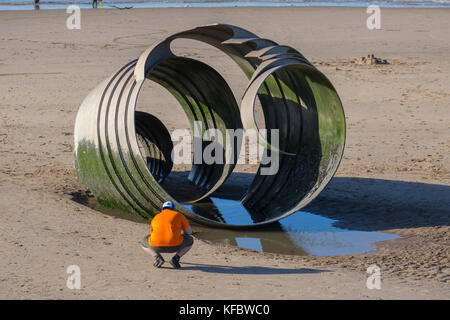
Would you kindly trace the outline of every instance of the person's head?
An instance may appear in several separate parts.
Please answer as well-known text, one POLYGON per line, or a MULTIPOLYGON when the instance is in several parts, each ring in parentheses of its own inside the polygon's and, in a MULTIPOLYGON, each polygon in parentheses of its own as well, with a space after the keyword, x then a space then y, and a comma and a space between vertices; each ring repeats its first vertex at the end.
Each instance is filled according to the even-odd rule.
POLYGON ((173 202, 169 201, 165 202, 162 206, 163 211, 165 209, 169 209, 173 210, 175 206, 174 206, 173 202))

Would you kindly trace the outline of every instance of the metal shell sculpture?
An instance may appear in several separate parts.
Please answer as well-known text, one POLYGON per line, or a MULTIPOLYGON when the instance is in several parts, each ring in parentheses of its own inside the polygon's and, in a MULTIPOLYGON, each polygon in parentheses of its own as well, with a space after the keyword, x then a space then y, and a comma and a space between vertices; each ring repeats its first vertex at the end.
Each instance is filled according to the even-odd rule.
POLYGON ((318 195, 331 179, 337 169, 343 153, 345 140, 345 118, 341 102, 336 91, 328 79, 319 71, 298 51, 288 46, 279 45, 271 40, 261 38, 250 32, 232 25, 218 24, 199 27, 175 34, 149 48, 136 60, 129 62, 89 93, 78 111, 75 127, 74 165, 77 178, 89 188, 101 204, 150 218, 159 211, 163 202, 172 200, 178 210, 191 219, 208 225, 231 227, 256 226, 273 222, 300 210, 318 195), (278 153, 279 169, 275 174, 261 175, 264 164, 260 165, 245 195, 238 201, 240 208, 234 215, 245 216, 228 218, 226 205, 221 208, 220 201, 213 201, 214 194, 230 175, 234 167, 233 163, 193 164, 189 176, 189 181, 202 189, 204 193, 185 204, 177 201, 159 184, 170 174, 172 166, 171 153, 173 146, 169 132, 155 116, 135 110, 140 89, 146 79, 156 82, 166 88, 180 103, 192 126, 195 121, 200 121, 204 128, 215 128, 222 131, 241 128, 259 130, 254 113, 255 101, 258 97, 264 115, 265 129, 279 129, 279 147, 273 148, 269 137, 264 140, 266 150, 278 153), (200 61, 175 55, 171 50, 171 42, 177 38, 193 39, 212 45, 227 54, 250 79, 239 107, 227 83, 214 69, 200 61))

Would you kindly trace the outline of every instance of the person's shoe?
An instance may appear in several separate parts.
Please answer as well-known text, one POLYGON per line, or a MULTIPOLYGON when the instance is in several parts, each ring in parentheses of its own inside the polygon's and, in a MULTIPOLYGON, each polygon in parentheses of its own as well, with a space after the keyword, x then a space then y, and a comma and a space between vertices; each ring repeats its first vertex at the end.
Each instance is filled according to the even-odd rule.
POLYGON ((158 255, 155 259, 155 261, 153 265, 155 268, 159 268, 163 265, 165 261, 163 257, 160 255, 158 255))
POLYGON ((176 269, 180 269, 181 267, 181 266, 179 262, 180 258, 177 254, 173 256, 170 262, 171 265, 176 269))

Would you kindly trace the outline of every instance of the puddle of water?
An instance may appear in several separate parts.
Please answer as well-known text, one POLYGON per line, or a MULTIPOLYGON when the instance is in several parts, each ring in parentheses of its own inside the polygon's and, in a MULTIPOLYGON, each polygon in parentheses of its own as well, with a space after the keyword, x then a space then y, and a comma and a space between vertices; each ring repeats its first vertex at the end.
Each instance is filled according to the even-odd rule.
MULTIPOLYGON (((349 230, 336 227, 332 225, 338 220, 329 219, 319 215, 303 211, 299 211, 267 227, 249 230, 239 230, 212 228, 192 222, 192 227, 197 238, 212 242, 235 246, 260 252, 266 252, 295 255, 331 256, 349 254, 357 254, 375 251, 371 244, 380 241, 394 239, 400 237, 395 234, 349 230)), ((222 220, 233 224, 244 224, 252 221, 249 214, 239 201, 211 197, 207 203, 192 205, 185 205, 186 208, 195 212, 206 212, 209 205, 217 214, 220 207, 220 215, 222 220)), ((136 222, 149 224, 149 220, 115 209, 107 208, 99 204, 93 196, 82 199, 73 199, 93 209, 114 217, 130 220, 136 222)))
MULTIPOLYGON (((200 225, 195 226, 198 238, 213 242, 222 243, 256 251, 300 255, 331 256, 349 254, 357 254, 375 251, 371 244, 380 241, 394 239, 400 237, 393 234, 378 232, 357 231, 344 229, 333 226, 336 221, 319 215, 303 211, 299 211, 275 223, 268 229, 240 231, 225 229, 208 228, 200 225)), ((184 205, 188 209, 197 213, 206 212, 208 206, 219 212, 222 220, 229 224, 242 224, 253 223, 250 215, 240 201, 211 197, 209 202, 195 205, 184 205)))
POLYGON ((371 245, 376 242, 398 238, 399 236, 387 233, 377 232, 358 231, 338 228, 332 225, 338 221, 314 214, 300 211, 280 221, 281 227, 291 240, 293 244, 302 248, 310 255, 322 256, 352 254, 356 254, 374 251, 376 250, 371 245))

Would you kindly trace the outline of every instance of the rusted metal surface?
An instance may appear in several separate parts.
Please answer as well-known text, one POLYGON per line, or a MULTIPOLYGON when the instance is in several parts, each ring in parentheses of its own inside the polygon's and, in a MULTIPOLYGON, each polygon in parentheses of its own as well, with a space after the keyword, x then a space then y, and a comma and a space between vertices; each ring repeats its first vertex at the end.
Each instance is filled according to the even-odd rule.
MULTIPOLYGON (((261 225, 275 221, 301 209, 319 194, 335 173, 343 153, 345 140, 345 118, 341 102, 335 89, 326 77, 319 71, 297 50, 257 36, 237 26, 219 24, 199 27, 175 34, 147 49, 139 58, 128 63, 96 87, 84 100, 78 112, 75 128, 75 169, 78 179, 89 187, 100 203, 149 217, 158 212, 163 202, 172 200, 178 210, 193 220, 211 225, 233 227, 261 225), (265 129, 279 129, 279 146, 273 146, 270 135, 260 137, 268 154, 277 153, 280 169, 274 174, 264 174, 265 166, 263 160, 246 194, 238 201, 239 213, 248 217, 227 219, 226 206, 222 208, 216 204, 207 207, 215 210, 199 210, 206 203, 210 203, 216 191, 228 178, 234 167, 234 163, 193 164, 188 179, 204 191, 186 204, 177 202, 160 184, 169 174, 173 164, 169 156, 173 146, 168 132, 156 116, 134 111, 142 83, 149 80, 161 84, 178 100, 193 128, 194 121, 201 121, 203 130, 214 127, 225 134, 227 129, 259 130, 255 115, 255 100, 259 99, 265 119, 265 129), (178 38, 194 39, 211 45, 228 54, 250 80, 239 107, 227 83, 214 69, 200 61, 175 55, 170 49, 171 42, 178 38)), ((223 145, 225 158, 238 151, 223 145)))

